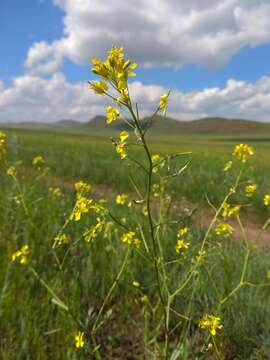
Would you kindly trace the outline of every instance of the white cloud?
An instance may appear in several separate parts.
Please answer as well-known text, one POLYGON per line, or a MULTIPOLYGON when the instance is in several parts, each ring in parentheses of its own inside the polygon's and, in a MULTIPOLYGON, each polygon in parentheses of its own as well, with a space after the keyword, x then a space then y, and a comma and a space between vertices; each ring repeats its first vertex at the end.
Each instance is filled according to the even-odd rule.
POLYGON ((64 13, 64 36, 50 44, 44 42, 36 43, 30 48, 26 62, 26 66, 37 73, 43 73, 54 72, 65 56, 77 64, 86 64, 94 56, 103 56, 113 43, 124 45, 130 57, 145 66, 169 66, 180 67, 185 64, 193 63, 207 67, 220 67, 244 46, 256 46, 270 41, 270 0, 133 0, 126 1, 120 0, 54 0, 55 5, 61 8, 64 13))
MULTIPOLYGON (((44 121, 49 122, 66 118, 86 121, 98 114, 105 114, 104 105, 111 103, 90 91, 86 83, 69 84, 62 73, 57 73, 47 80, 35 75, 25 75, 14 79, 12 86, 6 88, 0 82, 0 105, 1 109, 0 122, 33 121, 44 121)), ((230 79, 224 88, 208 88, 201 91, 195 91, 184 93, 177 90, 173 91, 169 103, 169 115, 184 120, 207 116, 219 116, 236 117, 269 121, 270 117, 270 77, 263 77, 253 84, 230 79)), ((168 90, 161 86, 153 85, 145 85, 135 80, 129 87, 134 101, 139 103, 142 115, 146 115, 153 111, 159 100, 160 96, 168 90)))

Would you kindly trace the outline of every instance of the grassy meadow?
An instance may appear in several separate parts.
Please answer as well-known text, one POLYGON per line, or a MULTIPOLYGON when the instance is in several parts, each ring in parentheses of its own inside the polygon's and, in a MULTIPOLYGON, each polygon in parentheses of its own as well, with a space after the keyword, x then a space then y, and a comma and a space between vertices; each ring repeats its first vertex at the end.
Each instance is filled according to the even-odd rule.
MULTIPOLYGON (((164 329, 159 321, 161 309, 157 295, 156 282, 147 253, 121 243, 122 230, 111 221, 106 221, 105 230, 88 243, 83 235, 96 221, 93 213, 85 214, 79 222, 71 221, 65 227, 70 243, 53 247, 55 237, 68 219, 76 200, 74 183, 82 179, 92 185, 93 199, 105 199, 111 213, 125 226, 135 226, 143 242, 148 243, 149 234, 142 204, 138 201, 129 207, 114 203, 116 195, 126 193, 132 201, 138 198, 129 181, 135 182, 141 190, 145 187, 145 178, 141 176, 139 162, 145 163, 144 155, 135 138, 130 137, 129 161, 120 161, 109 138, 118 136, 117 132, 43 131, 11 129, 4 131, 7 135, 5 156, 1 161, 0 184, 0 359, 40 360, 107 359, 160 359, 159 346, 164 340, 164 329), (24 266, 11 260, 10 255, 27 243, 31 249, 29 264, 24 266), (74 335, 79 329, 87 333, 86 346, 78 349, 74 344, 74 335), (46 161, 41 170, 32 165, 32 159, 40 154, 46 161), (16 166, 16 180, 6 174, 6 168, 16 166), (59 187, 62 195, 57 197, 50 193, 49 187, 59 187), (135 279, 141 286, 134 286, 135 279)), ((211 233, 206 244, 206 254, 200 268, 175 298, 170 327, 170 360, 185 359, 216 359, 211 348, 218 346, 221 359, 270 359, 270 288, 266 274, 270 268, 270 249, 266 241, 258 246, 253 231, 226 237, 218 237, 211 233), (213 313, 221 299, 226 299, 219 309, 223 327, 213 344, 208 333, 198 327, 198 322, 204 313, 213 313), (249 259, 239 291, 232 292, 241 278, 246 257, 246 240, 249 245, 249 259)), ((148 135, 149 146, 153 154, 181 154, 172 162, 170 170, 184 168, 183 172, 169 182, 165 199, 169 216, 191 229, 190 254, 179 259, 175 253, 176 233, 180 224, 165 225, 166 232, 160 234, 169 286, 173 289, 184 279, 189 277, 189 265, 196 257, 212 214, 211 209, 218 207, 228 192, 235 177, 235 169, 224 173, 224 164, 230 160, 233 147, 241 141, 254 147, 255 154, 243 170, 242 179, 256 184, 258 188, 252 199, 246 199, 243 188, 233 196, 234 203, 243 203, 243 218, 262 226, 270 215, 269 207, 263 205, 263 195, 270 191, 270 140, 257 135, 244 139, 238 136, 198 135, 148 135), (199 213, 206 216, 199 224, 192 219, 199 213)), ((154 213, 158 213, 158 205, 154 205, 154 213)))

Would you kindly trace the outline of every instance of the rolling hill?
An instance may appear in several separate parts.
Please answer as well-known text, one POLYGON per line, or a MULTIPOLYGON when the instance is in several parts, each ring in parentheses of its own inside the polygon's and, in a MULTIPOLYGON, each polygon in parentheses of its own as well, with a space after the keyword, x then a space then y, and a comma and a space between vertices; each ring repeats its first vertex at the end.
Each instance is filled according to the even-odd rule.
MULTIPOLYGON (((181 121, 171 118, 167 118, 157 115, 152 119, 151 124, 152 131, 160 133, 187 134, 244 134, 265 133, 270 133, 270 123, 264 123, 256 121, 237 119, 228 119, 220 117, 213 117, 198 119, 190 121, 181 121)), ((105 116, 96 116, 87 123, 83 124, 82 126, 90 130, 95 130, 116 129, 114 130, 128 129, 128 127, 123 120, 117 120, 110 125, 106 124, 106 120, 105 116)), ((146 126, 150 119, 146 117, 147 118, 142 119, 143 126, 146 126)))

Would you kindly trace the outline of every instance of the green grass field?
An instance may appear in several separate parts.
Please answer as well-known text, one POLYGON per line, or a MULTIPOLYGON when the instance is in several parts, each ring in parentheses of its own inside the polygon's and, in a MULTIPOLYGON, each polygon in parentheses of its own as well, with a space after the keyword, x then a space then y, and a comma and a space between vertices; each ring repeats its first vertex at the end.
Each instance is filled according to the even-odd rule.
MULTIPOLYGON (((155 309, 139 301, 144 293, 155 303, 156 296, 155 279, 143 257, 138 257, 134 248, 129 251, 125 271, 119 280, 115 278, 125 261, 127 247, 119 241, 121 230, 108 221, 104 233, 99 235, 90 243, 85 242, 82 235, 95 221, 92 215, 83 217, 82 221, 69 223, 66 230, 71 240, 71 246, 64 245, 52 251, 54 238, 70 213, 75 202, 74 182, 84 180, 92 184, 94 197, 108 198, 108 205, 117 218, 128 224, 139 223, 147 241, 149 236, 142 211, 137 212, 115 204, 115 194, 125 192, 133 199, 137 197, 130 185, 129 176, 143 188, 144 180, 139 174, 138 161, 144 162, 143 154, 135 139, 129 149, 130 159, 135 161, 133 168, 119 160, 109 137, 118 137, 117 133, 80 133, 20 130, 7 130, 7 154, 2 162, 0 200, 0 358, 5 360, 18 359, 36 360, 55 359, 158 359, 153 338, 163 341, 163 330, 150 321, 151 313, 160 311, 158 302, 155 309), (113 283, 117 282, 105 305, 95 337, 89 339, 87 350, 74 348, 74 334, 78 329, 92 326, 113 283), (10 261, 10 255, 26 242, 31 248, 31 266, 23 266, 10 261), (49 172, 42 174, 32 166, 32 159, 39 155, 44 156, 49 172), (5 175, 6 166, 16 165, 19 183, 15 183, 10 176, 5 175), (60 188, 64 195, 56 199, 50 196, 48 189, 53 186, 60 188), (139 290, 131 285, 135 278, 143 287, 139 290), (65 263, 59 270, 56 256, 65 263)), ((240 142, 246 142, 254 148, 255 154, 244 171, 243 179, 257 183, 258 189, 251 202, 247 200, 242 190, 233 197, 235 203, 242 203, 244 216, 254 219, 261 224, 270 216, 270 210, 263 205, 263 195, 270 191, 270 140, 258 136, 243 138, 229 136, 189 135, 153 136, 149 138, 150 148, 153 153, 165 154, 182 153, 172 164, 175 169, 188 163, 187 169, 169 185, 168 193, 175 204, 174 217, 184 213, 181 203, 189 204, 190 210, 202 207, 218 206, 230 188, 236 170, 224 174, 224 164, 230 159, 234 145, 240 142)), ((220 298, 226 297, 238 282, 241 275, 245 253, 242 238, 217 239, 211 234, 207 247, 208 251, 200 271, 187 286, 185 291, 176 298, 175 305, 178 314, 172 314, 172 325, 184 330, 185 338, 179 337, 179 331, 173 332, 171 349, 180 344, 178 356, 170 359, 213 359, 207 352, 199 353, 204 340, 197 323, 202 313, 211 312, 220 298)), ((267 272, 270 268, 270 251, 268 246, 252 246, 250 248, 250 259, 246 275, 248 282, 263 286, 243 286, 237 294, 232 294, 222 309, 223 329, 217 341, 225 359, 270 359, 270 305, 269 301, 270 291, 267 281, 267 272)), ((206 229, 202 226, 195 226, 189 215, 182 223, 192 227, 192 243, 191 256, 175 263, 175 227, 168 227, 167 235, 162 239, 167 261, 171 288, 187 275, 187 262, 196 255, 206 229)))

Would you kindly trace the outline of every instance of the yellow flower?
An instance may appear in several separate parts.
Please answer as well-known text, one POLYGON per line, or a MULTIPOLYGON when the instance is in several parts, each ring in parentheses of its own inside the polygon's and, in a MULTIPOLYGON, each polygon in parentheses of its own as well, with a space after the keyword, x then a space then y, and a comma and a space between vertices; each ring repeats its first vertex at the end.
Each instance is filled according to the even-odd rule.
POLYGON ((20 264, 24 264, 23 265, 28 263, 28 258, 30 251, 29 246, 27 245, 25 245, 21 247, 22 248, 16 251, 16 252, 12 254, 11 259, 13 262, 17 260, 18 260, 20 264))
POLYGON ((241 206, 240 205, 232 206, 229 204, 225 203, 223 206, 223 217, 228 217, 235 216, 235 217, 239 215, 240 213, 241 206))
POLYGON ((81 215, 88 212, 91 209, 93 200, 85 197, 81 197, 77 199, 73 213, 71 215, 71 220, 79 221, 81 219, 81 215))
POLYGON ((0 156, 4 154, 5 152, 5 147, 4 149, 5 144, 6 134, 0 130, 0 156))
POLYGON ((251 147, 246 144, 240 144, 236 145, 233 152, 233 156, 234 156, 239 160, 243 162, 247 162, 246 161, 249 157, 254 155, 254 151, 253 151, 252 147, 251 147))
POLYGON ((199 322, 199 327, 203 329, 208 329, 211 335, 214 336, 217 334, 217 330, 221 330, 223 327, 224 326, 220 323, 222 318, 207 314, 203 316, 203 317, 199 322))
POLYGON ((38 156, 34 157, 32 161, 32 165, 36 166, 40 166, 44 164, 45 162, 44 158, 41 156, 38 156))
POLYGON ((163 115, 167 114, 166 113, 167 105, 169 95, 169 91, 167 94, 163 94, 160 98, 159 107, 160 110, 163 110, 163 115))
POLYGON ((177 234, 177 237, 180 238, 188 234, 190 229, 187 227, 180 229, 177 234))
POLYGON ((97 222, 95 226, 94 224, 85 234, 84 232, 84 237, 85 241, 89 242, 91 241, 98 236, 98 234, 102 232, 104 230, 105 226, 105 221, 100 219, 101 218, 97 218, 97 222))
POLYGON ((68 236, 65 234, 61 234, 57 236, 56 236, 54 240, 56 240, 54 241, 60 245, 63 244, 65 244, 69 243, 69 239, 70 240, 68 236))
POLYGON ((97 94, 102 95, 108 90, 108 85, 103 81, 97 81, 95 82, 88 82, 91 89, 93 89, 97 94))
POLYGON ((101 60, 94 58, 92 60, 93 67, 92 68, 92 72, 93 72, 98 75, 99 75, 105 80, 107 80, 109 75, 109 69, 106 64, 107 63, 102 63, 101 60))
POLYGON ((111 67, 116 67, 123 64, 124 58, 124 49, 125 48, 121 47, 112 46, 112 47, 108 52, 108 57, 107 59, 111 67))
POLYGON ((140 287, 140 283, 138 281, 134 280, 132 283, 132 284, 134 287, 139 288, 140 287))
POLYGON ((183 239, 178 239, 176 244, 175 249, 177 253, 182 253, 183 256, 185 253, 188 249, 190 244, 183 239))
POLYGON ((116 203, 119 205, 124 205, 126 201, 126 200, 128 197, 128 195, 124 194, 118 194, 116 197, 116 203))
POLYGON ((50 187, 49 190, 49 192, 52 196, 58 198, 56 197, 60 197, 64 195, 63 194, 60 188, 59 187, 55 187, 54 189, 54 187, 50 187))
POLYGON ((265 206, 266 206, 270 205, 270 194, 266 194, 264 197, 263 201, 265 206))
POLYGON ((233 162, 232 161, 228 161, 225 165, 223 170, 225 171, 223 172, 226 172, 231 169, 233 162))
POLYGON ((139 248, 141 241, 136 238, 135 239, 136 233, 134 231, 130 231, 122 235, 121 239, 123 243, 128 243, 126 244, 130 245, 134 244, 137 248, 138 246, 139 248))
POLYGON ((119 136, 120 140, 121 143, 125 142, 128 138, 129 137, 129 133, 126 131, 122 131, 119 136))
POLYGON ((77 192, 77 196, 81 196, 83 192, 84 193, 88 193, 91 192, 92 187, 91 186, 91 185, 86 182, 85 182, 81 180, 77 182, 74 185, 75 191, 77 192))
POLYGON ((220 223, 215 229, 215 231, 216 235, 221 236, 221 235, 226 236, 231 235, 233 233, 234 229, 228 224, 224 223, 220 223))
POLYGON ((76 335, 75 333, 75 344, 76 348, 83 348, 85 343, 84 339, 85 333, 80 331, 78 331, 76 335))
POLYGON ((12 166, 8 168, 7 171, 7 175, 12 176, 16 176, 16 168, 13 166, 12 166))
POLYGON ((118 118, 120 114, 119 111, 111 106, 109 106, 106 108, 107 116, 107 123, 110 124, 118 118))
POLYGON ((269 279, 270 281, 270 270, 268 270, 267 273, 267 279, 269 279))
POLYGON ((123 159, 127 157, 127 153, 126 148, 127 143, 126 140, 127 140, 129 136, 128 132, 124 131, 122 131, 119 136, 120 140, 119 142, 116 142, 116 152, 120 154, 120 158, 123 159))
POLYGON ((248 197, 252 197, 257 189, 257 186, 254 184, 248 184, 250 185, 246 185, 245 190, 247 198, 248 197))

